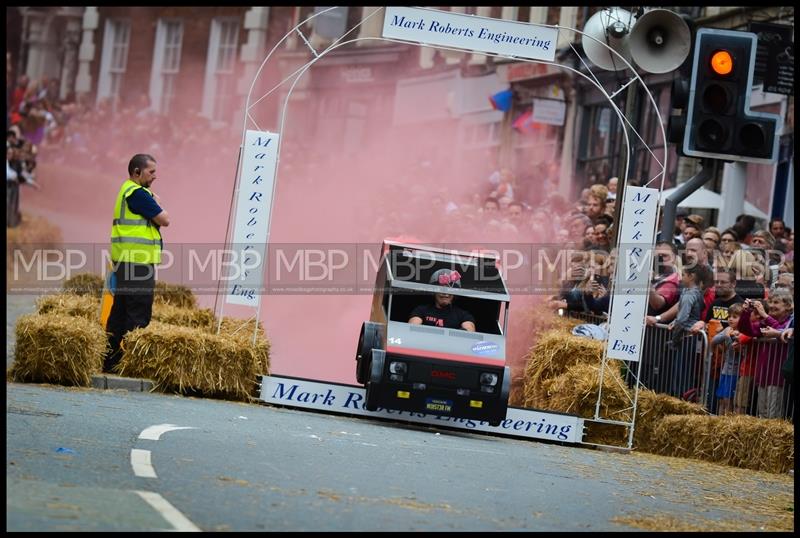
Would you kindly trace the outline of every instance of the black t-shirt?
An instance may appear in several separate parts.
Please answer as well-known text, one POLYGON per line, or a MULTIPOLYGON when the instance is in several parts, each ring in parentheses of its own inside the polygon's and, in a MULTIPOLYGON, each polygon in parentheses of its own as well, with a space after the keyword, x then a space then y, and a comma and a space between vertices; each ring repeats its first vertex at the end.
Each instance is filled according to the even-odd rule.
POLYGON ((410 317, 420 317, 423 321, 423 325, 442 327, 446 328, 461 329, 461 324, 466 321, 475 322, 474 317, 465 310, 453 305, 443 308, 438 308, 433 304, 427 303, 418 306, 413 310, 410 317))
POLYGON ((744 302, 743 298, 736 293, 732 298, 728 299, 717 298, 712 302, 711 306, 708 310, 705 321, 708 322, 713 319, 723 322, 727 322, 729 314, 728 310, 731 305, 744 302))

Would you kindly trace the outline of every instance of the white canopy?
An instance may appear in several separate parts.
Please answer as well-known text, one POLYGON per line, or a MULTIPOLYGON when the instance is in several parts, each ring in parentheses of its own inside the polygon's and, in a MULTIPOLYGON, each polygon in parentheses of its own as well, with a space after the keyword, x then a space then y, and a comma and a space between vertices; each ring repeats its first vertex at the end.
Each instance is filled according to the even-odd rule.
MULTIPOLYGON (((702 187, 695 191, 677 205, 683 208, 708 209, 721 209, 722 197, 720 194, 702 187)), ((745 199, 743 213, 750 215, 760 219, 769 220, 769 216, 745 199)), ((660 204, 663 206, 668 196, 678 188, 665 189, 662 193, 660 204)))

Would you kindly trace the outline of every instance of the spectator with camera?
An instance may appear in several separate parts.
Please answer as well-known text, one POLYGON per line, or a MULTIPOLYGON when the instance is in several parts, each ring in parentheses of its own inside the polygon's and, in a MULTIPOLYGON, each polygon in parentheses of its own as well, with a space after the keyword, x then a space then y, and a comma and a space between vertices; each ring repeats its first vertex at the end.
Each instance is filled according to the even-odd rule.
MULTIPOLYGON (((754 381, 757 388, 757 416, 764 418, 778 418, 782 416, 784 379, 781 373, 781 368, 787 356, 786 346, 760 345, 756 361, 754 381)), ((742 314, 739 320, 738 327, 741 333, 753 337, 766 337, 777 338, 789 326, 793 312, 793 296, 786 290, 778 289, 769 296, 766 310, 761 302, 750 299, 745 301, 742 314), (758 315, 759 321, 751 320, 754 310, 758 315)))

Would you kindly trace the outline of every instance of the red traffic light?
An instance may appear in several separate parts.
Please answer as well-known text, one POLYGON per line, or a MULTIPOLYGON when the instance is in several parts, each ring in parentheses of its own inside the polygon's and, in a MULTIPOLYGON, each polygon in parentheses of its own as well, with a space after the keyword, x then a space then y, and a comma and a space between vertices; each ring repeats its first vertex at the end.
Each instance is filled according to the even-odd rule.
POLYGON ((712 70, 719 75, 727 75, 731 73, 733 69, 733 59, 731 54, 726 50, 719 50, 714 52, 711 58, 710 63, 712 70))

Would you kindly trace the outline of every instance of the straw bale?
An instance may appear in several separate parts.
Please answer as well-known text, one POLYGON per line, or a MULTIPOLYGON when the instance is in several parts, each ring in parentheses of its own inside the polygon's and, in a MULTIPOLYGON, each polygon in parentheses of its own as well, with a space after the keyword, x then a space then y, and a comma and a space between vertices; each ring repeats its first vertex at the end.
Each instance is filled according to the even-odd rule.
MULTIPOLYGON (((545 381, 544 385, 548 398, 549 409, 588 418, 594 416, 597 398, 600 387, 600 365, 578 363, 570 367, 566 372, 552 379, 545 381)), ((603 395, 600 412, 602 417, 616 420, 630 420, 630 409, 632 409, 632 399, 619 372, 607 366, 604 370, 602 387, 603 395)))
MULTIPOLYGON (((524 406, 529 407, 538 407, 547 403, 547 396, 543 388, 544 380, 553 378, 563 373, 572 366, 579 363, 597 365, 601 363, 605 342, 572 335, 562 330, 554 329, 543 333, 537 343, 533 346, 525 357, 524 388, 524 406)), ((620 361, 609 360, 606 368, 619 370, 620 361)))
POLYGON ((34 314, 24 315, 18 318, 15 329, 16 336, 15 359, 9 375, 14 381, 48 383, 70 386, 74 385, 87 387, 91 385, 91 375, 101 371, 107 346, 107 336, 99 324, 80 317, 51 313, 46 315, 34 314))
POLYGON ((785 473, 794 467, 794 427, 790 422, 780 419, 766 419, 737 414, 720 416, 710 415, 667 415, 660 420, 654 431, 655 445, 659 447, 655 453, 662 455, 693 458, 744 468, 775 473, 785 473))
POLYGON ((23 213, 21 222, 19 226, 12 228, 7 228, 7 253, 11 253, 15 250, 20 250, 26 253, 32 252, 36 249, 52 249, 59 248, 63 242, 60 228, 41 217, 33 216, 23 213))
MULTIPOLYGON (((224 316, 220 324, 220 335, 229 338, 237 339, 247 346, 253 346, 260 363, 259 369, 263 372, 269 372, 269 353, 271 344, 267 337, 263 326, 263 322, 259 322, 257 326, 257 332, 255 342, 253 342, 254 329, 256 328, 256 322, 255 318, 242 319, 224 316)), ((216 319, 208 331, 216 335, 217 325, 216 319)))
POLYGON ((66 280, 63 285, 64 291, 80 295, 89 295, 98 299, 102 297, 104 285, 104 279, 98 275, 90 273, 83 273, 66 280))
POLYGON ((155 286, 154 303, 164 303, 183 308, 197 308, 197 301, 192 291, 187 287, 180 285, 170 284, 160 281, 156 281, 155 286))
MULTIPOLYGON (((593 418, 600 387, 600 365, 577 363, 558 376, 544 381, 543 386, 547 398, 546 405, 537 408, 567 413, 586 418, 593 418)), ((630 421, 632 407, 632 398, 618 370, 611 368, 607 365, 603 372, 602 397, 600 412, 601 417, 612 420, 630 421)), ((620 445, 626 441, 625 428, 621 426, 597 423, 587 423, 584 441, 612 445, 620 445)))
POLYGON ((38 314, 55 314, 80 317, 95 322, 99 325, 99 318, 100 302, 92 295, 81 295, 70 292, 65 292, 56 294, 41 296, 36 300, 37 310, 38 314))
POLYGON ((549 320, 548 324, 550 329, 560 330, 571 334, 573 328, 580 324, 587 323, 586 321, 575 318, 567 317, 563 317, 555 315, 549 320))
POLYGON ((542 333, 552 329, 559 329, 569 333, 580 321, 575 319, 558 316, 552 308, 548 307, 541 296, 524 296, 519 298, 520 302, 515 309, 516 314, 509 319, 510 324, 506 344, 506 351, 507 363, 515 374, 511 382, 509 404, 515 406, 524 406, 524 399, 525 379, 522 374, 524 370, 526 355, 539 339, 542 333))
POLYGON ((44 218, 31 216, 23 213, 19 226, 12 228, 7 228, 6 257, 6 289, 22 288, 27 289, 31 288, 40 289, 44 286, 35 264, 33 269, 25 269, 21 261, 30 263, 34 256, 38 255, 37 251, 41 252, 44 262, 52 259, 46 252, 51 249, 56 256, 56 251, 62 247, 62 236, 60 228, 52 224, 44 218))
POLYGON ((195 309, 178 307, 166 302, 154 302, 152 312, 152 316, 151 320, 178 326, 200 328, 208 328, 215 324, 215 318, 211 309, 195 309))
POLYGON ((664 416, 671 415, 706 415, 707 411, 699 404, 688 402, 672 396, 647 389, 643 389, 638 392, 637 409, 637 416, 634 431, 633 445, 635 449, 648 452, 656 452, 658 447, 654 435, 654 430, 664 416))
MULTIPOLYGON (((256 322, 255 318, 250 318, 245 320, 224 316, 220 324, 220 335, 242 341, 245 345, 253 347, 257 358, 259 362, 258 368, 260 372, 265 373, 269 371, 269 354, 271 345, 269 340, 266 335, 262 322, 258 323, 255 344, 253 340, 254 329, 256 328, 256 322)), ((216 334, 217 325, 215 321, 210 330, 211 334, 216 334)))
POLYGON ((152 379, 156 390, 169 391, 240 400, 246 400, 255 393, 257 375, 268 374, 268 360, 269 344, 266 339, 259 339, 254 346, 251 340, 225 334, 213 334, 210 329, 185 328, 154 321, 148 327, 137 329, 126 334, 123 340, 123 355, 118 369, 122 375, 152 379))

